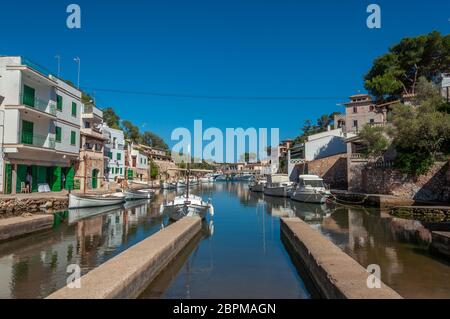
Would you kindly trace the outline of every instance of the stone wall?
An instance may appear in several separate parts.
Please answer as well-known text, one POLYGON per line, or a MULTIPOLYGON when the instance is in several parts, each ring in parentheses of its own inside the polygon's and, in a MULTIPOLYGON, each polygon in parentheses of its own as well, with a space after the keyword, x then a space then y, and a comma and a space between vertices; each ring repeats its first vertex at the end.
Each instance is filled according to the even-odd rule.
POLYGON ((26 198, 20 199, 11 197, 0 199, 0 218, 6 218, 15 216, 19 216, 26 213, 33 213, 40 212, 44 209, 61 210, 67 209, 68 205, 68 198, 26 198))
POLYGON ((372 194, 385 194, 422 201, 435 201, 450 202, 450 162, 439 162, 431 167, 427 174, 416 177, 407 174, 403 174, 400 170, 393 168, 382 168, 365 166, 361 171, 361 182, 360 187, 353 187, 351 191, 355 191, 372 194))
POLYGON ((324 179, 324 182, 332 188, 337 189, 347 189, 347 161, 346 154, 340 154, 338 155, 330 156, 305 163, 297 164, 294 170, 296 175, 305 174, 310 174, 317 175, 324 179))

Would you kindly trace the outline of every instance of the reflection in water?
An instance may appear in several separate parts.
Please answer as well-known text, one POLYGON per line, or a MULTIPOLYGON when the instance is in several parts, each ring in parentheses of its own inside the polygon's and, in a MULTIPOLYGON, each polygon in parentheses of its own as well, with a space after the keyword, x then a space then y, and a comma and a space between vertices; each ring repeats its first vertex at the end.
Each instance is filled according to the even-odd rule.
MULTIPOLYGON (((124 206, 89 209, 81 209, 62 212, 56 215, 54 228, 51 230, 4 243, 0 245, 0 298, 42 298, 57 290, 65 285, 67 276, 66 269, 69 264, 79 264, 83 274, 159 230, 162 220, 157 210, 146 201, 130 202, 124 206)), ((161 196, 157 197, 156 202, 161 202, 161 196)))
MULTIPOLYGON (((193 192, 205 198, 212 198, 216 213, 211 220, 205 221, 202 234, 196 237, 142 294, 140 298, 309 298, 310 294, 305 287, 302 275, 295 266, 280 239, 279 216, 290 217, 298 216, 333 242, 362 265, 377 264, 381 266, 383 281, 405 297, 450 298, 450 264, 428 254, 428 246, 431 239, 430 231, 420 222, 395 218, 377 210, 301 203, 250 192, 246 183, 214 183, 193 188, 193 192)), ((167 223, 167 219, 159 216, 159 207, 163 200, 170 200, 177 195, 177 191, 163 191, 151 202, 126 203, 131 207, 85 211, 61 212, 55 219, 55 226, 53 230, 0 244, 0 298, 21 298, 44 297, 66 284, 66 265, 75 263, 81 266, 84 273, 159 230, 167 223)))

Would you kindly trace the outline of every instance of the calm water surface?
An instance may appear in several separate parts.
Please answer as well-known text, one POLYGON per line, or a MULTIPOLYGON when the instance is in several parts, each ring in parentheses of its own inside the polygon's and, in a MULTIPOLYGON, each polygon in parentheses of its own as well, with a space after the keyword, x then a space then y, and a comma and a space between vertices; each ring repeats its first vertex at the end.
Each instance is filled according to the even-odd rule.
MULTIPOLYGON (((216 183, 196 188, 193 192, 212 199, 215 207, 215 216, 204 221, 203 230, 142 294, 140 298, 310 298, 312 293, 307 289, 298 269, 299 265, 295 266, 280 239, 279 216, 298 216, 315 228, 364 266, 371 264, 380 264, 382 271, 382 280, 405 297, 450 298, 450 264, 428 254, 427 247, 431 237, 430 233, 420 222, 393 218, 377 210, 313 205, 293 202, 287 199, 273 198, 249 192, 246 183, 216 183)), ((126 207, 112 207, 102 210, 82 210, 59 213, 52 230, 0 244, 0 298, 42 298, 65 285, 67 276, 66 269, 68 264, 80 264, 83 274, 158 231, 168 223, 168 218, 159 216, 159 205, 165 198, 171 199, 175 192, 162 192, 151 202, 128 203, 126 207)))

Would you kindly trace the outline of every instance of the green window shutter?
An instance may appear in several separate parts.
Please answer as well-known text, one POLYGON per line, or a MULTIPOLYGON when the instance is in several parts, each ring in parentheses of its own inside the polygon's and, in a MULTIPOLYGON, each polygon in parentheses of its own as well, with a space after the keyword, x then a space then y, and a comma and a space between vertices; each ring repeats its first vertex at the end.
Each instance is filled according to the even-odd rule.
POLYGON ((10 163, 6 163, 8 164, 5 164, 5 172, 4 189, 4 193, 7 194, 11 194, 12 178, 12 167, 10 163))
POLYGON ((133 170, 132 169, 128 169, 128 179, 133 179, 133 170))
POLYGON ((52 183, 52 187, 51 190, 54 191, 61 191, 62 185, 61 175, 62 171, 61 167, 54 167, 50 169, 53 171, 52 183))
POLYGON ((35 89, 30 87, 26 85, 24 85, 23 92, 23 104, 28 106, 33 107, 35 106, 35 89))
POLYGON ((65 189, 69 190, 73 190, 74 188, 74 180, 75 172, 74 167, 69 167, 66 173, 65 180, 65 189))
POLYGON ((111 160, 113 156, 112 153, 112 152, 108 152, 108 156, 111 160))
POLYGON ((55 138, 56 142, 61 142, 61 127, 58 127, 57 125, 56 130, 56 136, 55 138))
POLYGON ((71 131, 71 135, 70 142, 71 140, 71 145, 76 145, 76 133, 75 131, 71 131))
POLYGON ((32 192, 37 192, 38 190, 38 166, 34 165, 32 167, 32 192))
POLYGON ((33 130, 34 124, 35 123, 23 120, 22 121, 22 130, 21 143, 28 144, 33 144, 33 130))
POLYGON ((77 104, 74 102, 72 102, 72 113, 71 111, 72 116, 76 117, 77 115, 77 104))
POLYGON ((117 153, 117 160, 121 160, 121 153, 117 153))
POLYGON ((16 192, 19 193, 21 192, 21 183, 26 183, 27 167, 26 165, 17 165, 16 184, 16 192))
POLYGON ((63 100, 62 96, 58 95, 57 96, 57 110, 62 111, 63 104, 63 100))
POLYGON ((120 175, 122 175, 122 171, 123 172, 121 167, 120 170, 120 175))

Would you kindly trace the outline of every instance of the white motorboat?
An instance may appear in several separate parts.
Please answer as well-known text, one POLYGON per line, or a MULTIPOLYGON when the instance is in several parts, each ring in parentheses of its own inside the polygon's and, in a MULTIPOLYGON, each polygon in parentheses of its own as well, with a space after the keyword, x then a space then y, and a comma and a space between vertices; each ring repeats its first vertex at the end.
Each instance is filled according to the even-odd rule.
POLYGON ((285 197, 289 197, 292 190, 294 184, 289 179, 288 174, 274 174, 267 176, 267 182, 264 187, 264 194, 270 196, 285 197))
POLYGON ((125 195, 121 193, 101 195, 79 195, 69 194, 69 209, 76 208, 97 207, 113 205, 120 204, 125 201, 125 195))
POLYGON ((208 210, 209 210, 211 217, 214 213, 214 209, 210 201, 206 202, 200 197, 193 195, 189 193, 190 185, 190 174, 189 163, 188 165, 185 184, 186 186, 186 193, 180 196, 175 197, 174 200, 162 203, 160 207, 160 213, 169 215, 169 219, 178 220, 184 217, 198 216, 202 219, 204 219, 208 210))
POLYGON ((266 186, 267 181, 263 180, 258 180, 253 182, 249 185, 249 187, 250 191, 257 192, 263 192, 264 190, 265 184, 266 186))
POLYGON ((325 203, 327 198, 331 195, 330 191, 326 189, 324 184, 323 179, 316 175, 299 175, 299 182, 292 192, 290 198, 296 201, 311 203, 325 203))
POLYGON ((168 182, 163 182, 161 185, 161 189, 173 189, 177 188, 177 184, 176 183, 168 182))
POLYGON ((186 182, 184 181, 178 181, 176 185, 177 188, 182 188, 186 187, 186 182))
POLYGON ((206 176, 199 178, 199 182, 202 183, 210 183, 214 182, 214 178, 215 177, 211 176, 206 175, 206 176))
POLYGON ((248 181, 252 181, 254 178, 255 177, 251 174, 243 173, 245 174, 240 174, 235 176, 234 179, 236 181, 244 181, 244 182, 248 181))
POLYGON ((123 191, 126 200, 146 199, 150 199, 152 196, 154 192, 154 191, 150 189, 136 190, 131 189, 127 189, 123 191))
POLYGON ((214 213, 214 208, 210 201, 206 202, 200 197, 191 194, 187 197, 184 195, 175 197, 174 200, 161 204, 160 211, 163 214, 167 214, 170 218, 174 220, 178 220, 184 217, 194 216, 198 216, 204 219, 208 210, 209 210, 211 217, 214 213))
POLYGON ((226 181, 228 180, 228 176, 226 174, 222 174, 217 176, 216 175, 215 181, 226 181))

